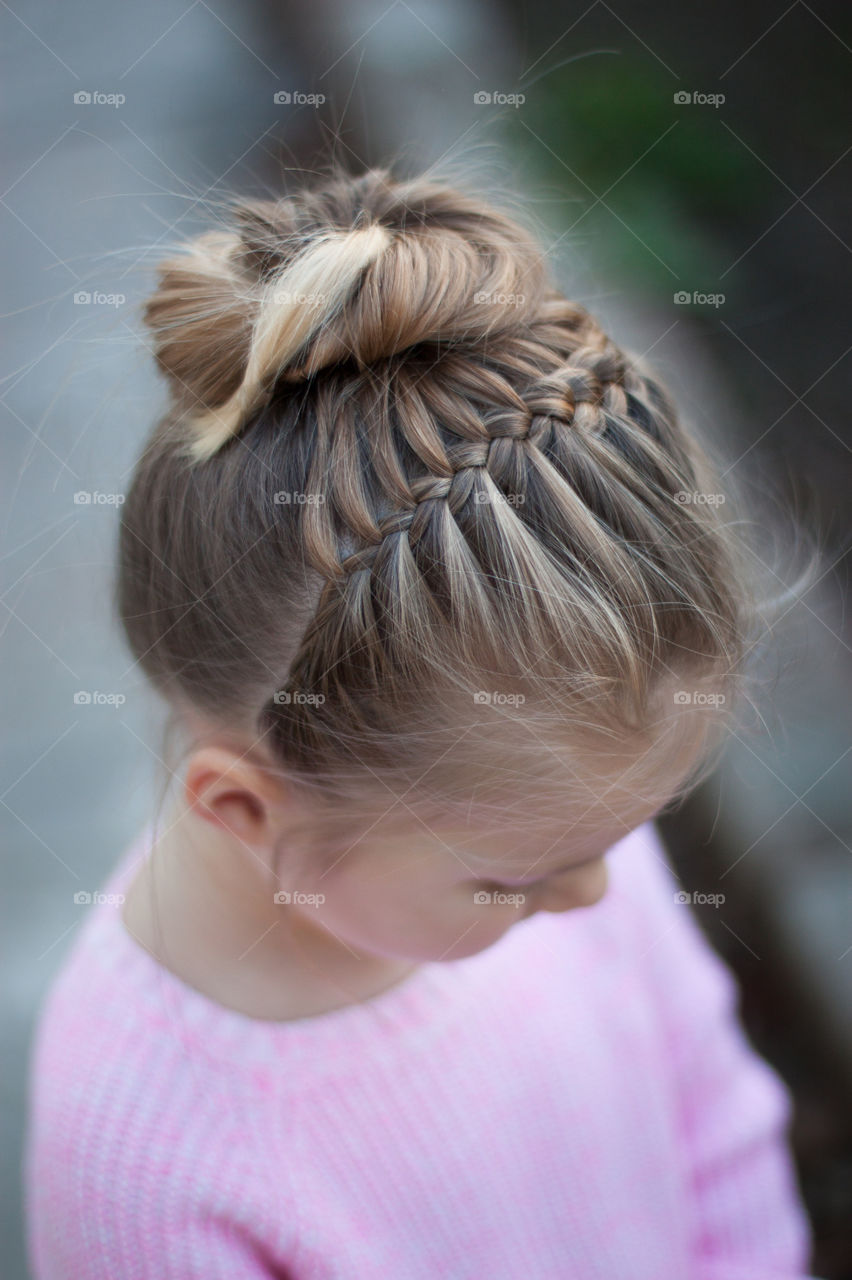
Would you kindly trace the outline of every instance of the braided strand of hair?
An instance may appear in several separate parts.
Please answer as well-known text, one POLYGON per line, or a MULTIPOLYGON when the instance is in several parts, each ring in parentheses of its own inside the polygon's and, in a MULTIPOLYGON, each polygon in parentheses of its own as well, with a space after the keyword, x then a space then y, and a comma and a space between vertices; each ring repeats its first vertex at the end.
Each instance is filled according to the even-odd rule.
MULTIPOLYGON (((511 642, 511 620, 521 613, 528 634, 539 600, 539 642, 545 650, 553 644, 561 618, 593 603, 598 616, 597 643, 609 628, 611 650, 617 663, 638 646, 627 642, 624 614, 631 609, 650 633, 645 656, 621 674, 639 693, 658 652, 659 636, 647 586, 634 581, 638 538, 628 553, 595 509, 594 465, 605 460, 623 477, 627 502, 635 472, 624 454, 624 429, 612 440, 606 435, 627 418, 629 404, 648 399, 646 383, 594 323, 587 322, 581 345, 567 360, 518 390, 519 372, 537 373, 520 352, 511 361, 514 383, 493 369, 451 353, 442 359, 439 376, 427 384, 396 370, 397 397, 404 409, 397 434, 423 468, 415 478, 406 476, 385 407, 388 387, 374 387, 376 417, 370 419, 370 438, 383 462, 379 485, 387 505, 381 517, 368 508, 352 435, 354 419, 334 436, 339 455, 333 492, 348 535, 361 542, 357 549, 316 559, 315 565, 330 576, 316 616, 294 658, 287 684, 321 693, 333 708, 345 690, 361 684, 365 697, 376 698, 384 670, 429 649, 421 632, 424 621, 449 627, 462 639, 472 618, 511 642), (540 507, 547 504, 567 517, 575 545, 542 546, 544 530, 559 527, 551 512, 525 510, 524 502, 535 487, 540 507), (605 581, 622 583, 621 615, 601 599, 605 581), (562 575, 566 559, 577 577, 574 590, 566 590, 562 575), (575 480, 580 473, 590 481, 583 493, 575 480), (453 423, 442 435, 437 423, 453 423)), ((665 486, 641 505, 633 498, 634 533, 646 533, 649 524, 662 534, 674 516, 684 518, 671 495, 683 478, 669 460, 665 486)), ((656 441, 642 435, 646 463, 662 454, 656 441)), ((300 720, 299 705, 289 702, 285 718, 300 720)), ((317 730, 323 719, 312 707, 309 722, 317 730)), ((326 520, 323 547, 335 541, 326 520)), ((637 446, 631 435, 634 464, 637 446)))
POLYGON ((420 748, 405 727, 435 714, 445 691, 462 693, 485 676, 513 681, 536 702, 562 709, 595 697, 597 717, 638 725, 654 679, 670 666, 731 670, 743 648, 743 606, 724 525, 713 506, 681 503, 679 495, 718 484, 697 441, 682 428, 667 392, 646 365, 617 346, 584 307, 552 287, 536 240, 514 219, 456 188, 422 179, 399 183, 380 170, 272 201, 239 201, 226 228, 201 236, 165 262, 145 315, 173 401, 139 467, 123 514, 122 614, 133 648, 158 684, 219 715, 248 706, 279 760, 292 768, 332 776, 344 761, 393 763, 420 748))

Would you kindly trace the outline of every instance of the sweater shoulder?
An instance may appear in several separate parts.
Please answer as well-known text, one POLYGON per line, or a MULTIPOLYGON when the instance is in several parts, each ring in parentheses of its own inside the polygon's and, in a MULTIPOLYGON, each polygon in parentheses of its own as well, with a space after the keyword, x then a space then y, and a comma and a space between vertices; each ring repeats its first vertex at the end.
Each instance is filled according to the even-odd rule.
POLYGON ((234 1081, 217 1067, 196 1029, 185 1021, 166 984, 158 988, 155 964, 124 931, 120 916, 121 894, 143 851, 142 835, 124 851, 100 893, 92 895, 87 914, 47 992, 38 1015, 30 1059, 26 1164, 29 1187, 58 1187, 64 1181, 77 1197, 97 1183, 106 1200, 119 1193, 125 1177, 132 1182, 156 1168, 172 1183, 192 1156, 188 1142, 199 1152, 199 1134, 169 1118, 194 1116, 204 1133, 204 1146, 223 1141, 237 1154, 247 1135, 243 1115, 236 1119, 229 1104, 234 1095, 234 1081), (147 986, 140 983, 139 970, 152 975, 147 986), (167 1144, 158 1134, 168 1132, 167 1144))
POLYGON ((95 929, 84 929, 55 982, 41 1011, 31 1058, 24 1177, 28 1241, 35 1276, 76 1275, 101 1279, 120 1274, 153 1275, 138 1260, 152 1253, 175 1251, 175 1271, 161 1274, 201 1275, 189 1258, 193 1250, 203 1253, 207 1240, 239 1241, 247 1251, 284 1247, 291 1227, 283 1194, 275 1206, 261 1118, 249 1097, 253 1079, 218 1069, 202 1040, 164 1000, 159 1014, 121 980, 121 954, 115 955, 116 971, 109 971, 111 954, 95 929), (185 1265, 176 1261, 187 1250, 185 1265))

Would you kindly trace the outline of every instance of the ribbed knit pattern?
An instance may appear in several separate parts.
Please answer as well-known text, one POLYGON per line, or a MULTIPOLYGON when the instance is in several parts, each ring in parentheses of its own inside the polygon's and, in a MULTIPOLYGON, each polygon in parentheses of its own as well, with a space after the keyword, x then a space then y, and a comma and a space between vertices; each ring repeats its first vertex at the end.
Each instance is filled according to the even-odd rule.
MULTIPOLYGON (((292 1023, 265 1022, 222 1008, 169 973, 124 930, 117 905, 93 906, 43 1009, 35 1049, 26 1169, 30 1247, 34 1280, 239 1280, 273 1276, 321 1280, 786 1280, 807 1276, 811 1241, 787 1144, 791 1099, 777 1076, 750 1047, 737 1019, 737 990, 730 972, 706 943, 688 907, 674 901, 678 887, 651 823, 609 850, 609 891, 596 906, 523 919, 489 950, 461 960, 423 965, 401 984, 360 1005, 292 1023)), ((150 845, 147 829, 122 858, 105 892, 122 892, 150 845)))

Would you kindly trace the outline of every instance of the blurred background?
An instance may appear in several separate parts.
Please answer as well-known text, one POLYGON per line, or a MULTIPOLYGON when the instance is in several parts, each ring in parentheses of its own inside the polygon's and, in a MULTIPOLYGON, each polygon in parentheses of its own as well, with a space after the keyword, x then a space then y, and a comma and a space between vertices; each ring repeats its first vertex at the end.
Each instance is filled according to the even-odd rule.
POLYGON ((25 1278, 19 1175, 27 1058, 36 1010, 86 911, 73 895, 96 890, 152 808, 160 775, 161 716, 121 644, 111 613, 111 573, 118 509, 136 453, 163 400, 137 314, 159 246, 206 226, 208 203, 226 190, 273 192, 335 156, 354 170, 395 160, 403 172, 449 161, 530 200, 550 242, 552 266, 564 288, 598 313, 621 345, 650 356, 745 497, 743 516, 760 535, 767 588, 783 592, 797 570, 796 541, 821 547, 820 569, 804 595, 786 604, 760 662, 761 697, 712 778, 661 824, 684 889, 725 903, 689 906, 742 984, 742 1017, 753 1043, 780 1071, 795 1095, 794 1153, 816 1240, 814 1274, 833 1280, 852 1277, 852 698, 852 644, 846 610, 852 465, 850 390, 852 12, 834 0, 791 3, 553 4, 538 0, 316 0, 299 3, 151 0, 124 10, 101 0, 4 3, 3 319, 2 634, 6 734, 2 744, 3 967, 1 1224, 5 1278, 25 1278))

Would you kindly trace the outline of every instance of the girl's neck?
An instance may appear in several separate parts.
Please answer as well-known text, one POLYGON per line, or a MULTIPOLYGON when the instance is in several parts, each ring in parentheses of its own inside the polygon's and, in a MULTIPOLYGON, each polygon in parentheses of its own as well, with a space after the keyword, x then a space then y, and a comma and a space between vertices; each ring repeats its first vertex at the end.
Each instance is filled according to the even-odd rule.
POLYGON ((295 908, 275 904, 268 869, 238 848, 233 838, 188 813, 165 820, 148 859, 139 869, 128 890, 122 912, 123 926, 157 961, 185 983, 217 1003, 253 1018, 281 1021, 317 1016, 373 997, 405 979, 418 964, 355 951, 295 908))

